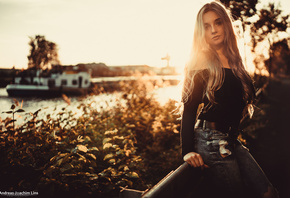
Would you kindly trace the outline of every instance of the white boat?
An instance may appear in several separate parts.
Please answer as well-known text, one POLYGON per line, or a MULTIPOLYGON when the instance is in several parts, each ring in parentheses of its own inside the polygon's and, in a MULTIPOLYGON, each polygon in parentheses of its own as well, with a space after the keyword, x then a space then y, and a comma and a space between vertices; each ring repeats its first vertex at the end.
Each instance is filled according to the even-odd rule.
POLYGON ((6 90, 9 96, 18 97, 34 97, 32 96, 41 97, 55 97, 63 95, 61 94, 72 95, 82 95, 87 93, 90 87, 91 81, 91 77, 90 72, 81 70, 77 67, 71 67, 65 69, 61 68, 62 69, 53 69, 48 71, 38 70, 27 70, 23 71, 15 77, 13 84, 6 85, 6 90))

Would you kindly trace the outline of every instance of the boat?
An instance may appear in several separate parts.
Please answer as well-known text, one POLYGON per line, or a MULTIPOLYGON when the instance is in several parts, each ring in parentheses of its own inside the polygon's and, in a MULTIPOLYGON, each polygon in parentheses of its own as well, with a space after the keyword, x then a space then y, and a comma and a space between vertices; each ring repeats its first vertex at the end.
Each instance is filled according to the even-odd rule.
POLYGON ((29 69, 19 72, 14 78, 13 83, 7 85, 6 90, 9 96, 14 97, 58 97, 63 94, 68 95, 83 95, 88 93, 91 83, 91 78, 90 71, 85 70, 80 68, 76 66, 68 67, 69 66, 63 67, 59 66, 51 69, 52 70, 29 69))

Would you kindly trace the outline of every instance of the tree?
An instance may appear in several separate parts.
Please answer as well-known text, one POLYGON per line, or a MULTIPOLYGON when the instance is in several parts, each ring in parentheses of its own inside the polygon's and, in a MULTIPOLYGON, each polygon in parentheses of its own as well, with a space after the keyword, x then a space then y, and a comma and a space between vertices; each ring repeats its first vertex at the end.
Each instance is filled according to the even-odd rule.
POLYGON ((273 74, 290 74, 290 50, 287 39, 283 39, 283 40, 276 42, 269 48, 271 48, 270 51, 272 53, 270 57, 271 57, 271 61, 270 62, 270 58, 265 61, 265 65, 267 69, 270 67, 273 74))
POLYGON ((30 53, 28 56, 28 68, 39 69, 44 69, 49 68, 53 64, 60 64, 60 62, 58 58, 58 51, 57 44, 54 43, 46 40, 45 37, 46 36, 36 35, 35 38, 29 36, 30 40, 29 44, 30 46, 30 53))
MULTIPOLYGON (((238 34, 240 38, 245 38, 245 33, 248 34, 250 33, 249 29, 251 28, 249 26, 251 22, 250 18, 255 15, 257 11, 256 6, 258 2, 258 0, 235 0, 237 1, 229 0, 221 0, 222 3, 230 10, 234 20, 239 23, 235 23, 237 34, 238 34)), ((246 54, 247 43, 243 40, 244 47, 245 53, 246 54)), ((247 56, 243 56, 245 64, 247 64, 247 56)))
POLYGON ((232 15, 235 21, 236 20, 241 20, 243 25, 243 28, 245 28, 245 25, 249 24, 248 18, 249 18, 256 14, 257 8, 256 10, 256 6, 258 2, 258 0, 239 0, 235 1, 231 0, 221 0, 222 3, 229 9, 230 9, 232 15))
POLYGON ((257 14, 258 16, 258 20, 251 25, 252 48, 252 52, 257 52, 256 47, 257 49, 258 43, 264 42, 268 44, 268 53, 269 57, 267 65, 267 68, 270 75, 272 75, 272 60, 274 52, 272 51, 273 47, 272 47, 274 43, 279 41, 281 38, 279 37, 279 33, 284 32, 285 32, 288 27, 289 27, 288 22, 289 15, 284 16, 283 17, 280 9, 275 7, 274 3, 269 3, 267 7, 260 10, 257 14))

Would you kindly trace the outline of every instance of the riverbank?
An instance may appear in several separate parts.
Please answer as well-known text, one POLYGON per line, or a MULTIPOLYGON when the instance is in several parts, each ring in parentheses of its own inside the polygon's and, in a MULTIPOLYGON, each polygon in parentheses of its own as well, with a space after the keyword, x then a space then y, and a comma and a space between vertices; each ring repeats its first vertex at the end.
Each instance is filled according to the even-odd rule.
MULTIPOLYGON (((42 118, 47 116, 46 115, 49 111, 53 117, 63 108, 73 111, 79 116, 81 111, 77 108, 82 102, 87 104, 92 103, 97 104, 93 107, 100 111, 100 107, 105 108, 109 106, 113 106, 116 104, 114 102, 117 98, 122 96, 121 92, 115 91, 115 93, 113 88, 110 92, 106 92, 105 89, 101 89, 97 94, 93 94, 80 97, 78 96, 69 97, 70 105, 61 97, 55 98, 38 98, 34 97, 18 98, 9 97, 7 92, 5 88, 0 88, 0 105, 2 108, 0 114, 0 119, 5 119, 9 114, 1 113, 4 111, 8 111, 11 105, 14 103, 15 99, 20 103, 22 103, 22 109, 23 107, 27 112, 17 115, 18 117, 16 125, 23 124, 26 117, 29 117, 29 112, 33 113, 40 109, 43 109, 37 115, 42 118)), ((180 93, 180 87, 173 85, 172 86, 168 84, 167 85, 163 84, 163 86, 156 87, 150 91, 150 94, 154 94, 154 99, 162 105, 166 104, 169 99, 178 100, 180 95, 171 93, 180 93)), ((153 86, 151 80, 149 84, 153 86)), ((118 85, 120 90, 122 86, 118 85)), ((101 87, 97 88, 98 91, 101 87)))
POLYGON ((106 77, 94 78, 91 80, 92 86, 90 90, 90 92, 95 93, 99 93, 99 91, 106 92, 120 91, 122 88, 120 84, 120 82, 127 83, 133 83, 139 80, 150 81, 155 88, 157 88, 169 86, 173 86, 178 85, 181 80, 181 76, 179 75, 133 75, 131 76, 126 76, 110 77, 106 77))

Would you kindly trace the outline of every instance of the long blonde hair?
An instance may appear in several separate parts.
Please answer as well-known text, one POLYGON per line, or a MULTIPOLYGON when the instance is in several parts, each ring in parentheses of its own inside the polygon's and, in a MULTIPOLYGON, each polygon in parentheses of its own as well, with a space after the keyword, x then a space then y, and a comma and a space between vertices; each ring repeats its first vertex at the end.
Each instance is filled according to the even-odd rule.
POLYGON ((182 102, 184 103, 188 101, 194 87, 194 76, 204 69, 208 70, 207 75, 208 83, 205 90, 204 96, 206 96, 211 105, 215 103, 214 92, 222 86, 224 79, 224 71, 221 62, 217 53, 206 41, 205 36, 205 30, 203 22, 203 15, 208 12, 211 11, 215 12, 221 19, 224 26, 225 34, 223 53, 227 57, 229 65, 231 68, 235 76, 241 81, 244 92, 244 101, 248 104, 252 103, 254 98, 254 92, 251 78, 245 69, 239 51, 236 36, 232 22, 232 18, 229 11, 220 3, 214 0, 213 2, 205 4, 200 10, 197 15, 194 32, 193 43, 189 60, 185 67, 185 75, 182 92, 182 102))

